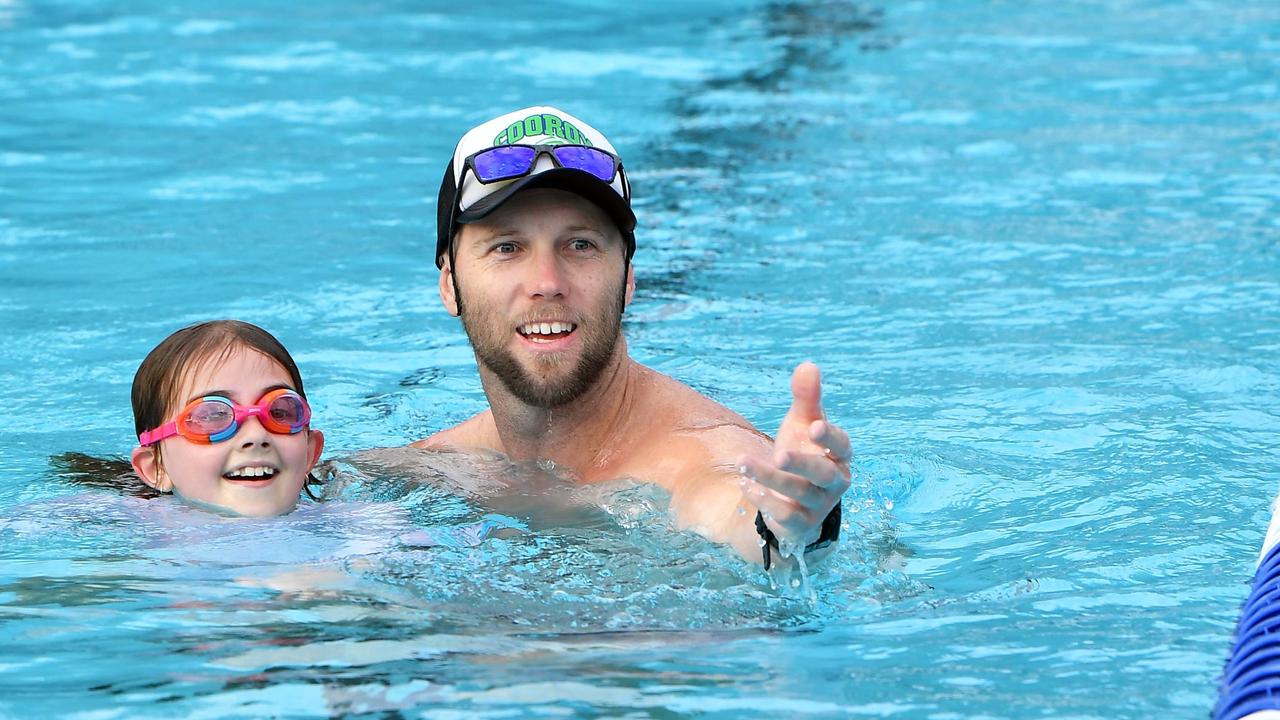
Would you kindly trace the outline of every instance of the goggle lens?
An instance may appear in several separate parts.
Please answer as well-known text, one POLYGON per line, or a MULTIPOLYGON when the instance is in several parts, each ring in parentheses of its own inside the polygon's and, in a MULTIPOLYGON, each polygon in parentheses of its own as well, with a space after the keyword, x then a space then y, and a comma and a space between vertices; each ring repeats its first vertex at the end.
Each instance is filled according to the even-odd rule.
POLYGON ((205 398, 187 412, 180 421, 180 425, 188 432, 200 435, 210 436, 215 435, 227 429, 235 423, 234 407, 221 399, 205 398))
POLYGON ((268 413, 261 418, 269 430, 280 433, 297 433, 305 423, 306 412, 304 402, 300 396, 291 393, 279 397, 272 401, 268 408, 268 413))

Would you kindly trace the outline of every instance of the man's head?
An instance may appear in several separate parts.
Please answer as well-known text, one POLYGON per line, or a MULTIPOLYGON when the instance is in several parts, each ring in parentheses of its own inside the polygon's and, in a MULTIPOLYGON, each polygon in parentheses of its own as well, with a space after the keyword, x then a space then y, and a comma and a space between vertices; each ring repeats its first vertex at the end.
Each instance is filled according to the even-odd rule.
POLYGON ((441 186, 437 262, 442 268, 439 290, 446 309, 462 318, 489 392, 494 379, 524 404, 550 409, 568 404, 590 389, 613 359, 626 356, 620 329, 620 317, 634 290, 634 276, 629 261, 634 250, 633 221, 625 172, 605 137, 580 121, 551 108, 531 108, 485 123, 463 136, 441 186))
POLYGON ((521 190, 537 188, 555 188, 578 194, 604 210, 616 224, 626 243, 628 264, 635 249, 634 232, 636 220, 630 206, 630 183, 613 146, 603 134, 578 118, 552 107, 537 106, 511 112, 476 126, 461 137, 442 180, 438 197, 436 264, 441 268, 460 226, 480 220, 521 190), (608 155, 617 161, 610 164, 608 155))

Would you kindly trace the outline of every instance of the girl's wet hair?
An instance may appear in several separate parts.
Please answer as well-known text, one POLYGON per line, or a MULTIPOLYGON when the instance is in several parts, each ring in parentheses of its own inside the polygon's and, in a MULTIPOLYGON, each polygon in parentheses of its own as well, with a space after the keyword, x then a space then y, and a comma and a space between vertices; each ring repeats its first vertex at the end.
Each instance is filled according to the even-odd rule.
POLYGON ((153 349, 140 364, 133 381, 131 395, 136 435, 163 425, 178 408, 182 400, 177 396, 185 379, 205 363, 222 361, 239 349, 245 348, 257 351, 279 363, 288 373, 293 383, 293 389, 305 398, 303 382, 296 364, 286 348, 266 330, 252 324, 236 320, 215 320, 188 326, 173 333, 153 349))
POLYGON ((50 457, 55 477, 71 484, 86 487, 116 491, 128 496, 150 499, 164 494, 145 484, 135 473, 128 458, 116 456, 98 457, 76 452, 67 452, 50 457))

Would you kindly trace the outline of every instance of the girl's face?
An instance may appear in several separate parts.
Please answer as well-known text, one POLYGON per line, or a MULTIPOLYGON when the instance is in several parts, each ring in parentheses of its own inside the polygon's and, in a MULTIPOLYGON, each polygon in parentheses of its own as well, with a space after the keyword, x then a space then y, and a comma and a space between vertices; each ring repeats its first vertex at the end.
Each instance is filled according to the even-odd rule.
MULTIPOLYGON (((161 491, 172 491, 189 501, 246 516, 273 516, 293 510, 307 477, 323 450, 323 434, 316 430, 304 430, 293 435, 272 433, 265 429, 256 416, 248 416, 230 439, 206 445, 192 442, 179 435, 163 439, 158 445, 134 448, 132 461, 135 469, 146 483, 161 491)), ((264 354, 248 348, 236 348, 224 361, 197 367, 183 387, 181 396, 173 399, 169 412, 176 414, 192 400, 207 395, 222 395, 239 405, 254 405, 266 392, 279 388, 295 389, 286 368, 264 354)))

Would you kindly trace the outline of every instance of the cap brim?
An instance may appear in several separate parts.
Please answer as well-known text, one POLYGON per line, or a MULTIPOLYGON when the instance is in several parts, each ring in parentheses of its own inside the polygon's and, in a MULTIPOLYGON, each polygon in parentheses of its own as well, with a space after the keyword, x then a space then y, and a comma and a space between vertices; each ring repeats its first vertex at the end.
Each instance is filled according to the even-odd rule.
POLYGON ((561 189, 579 195, 605 210, 625 235, 633 233, 636 223, 636 218, 628 203, 611 186, 585 171, 569 168, 555 168, 516 180, 505 187, 481 199, 466 210, 457 215, 455 221, 462 224, 479 221, 495 210, 516 193, 526 189, 545 188, 561 189))

